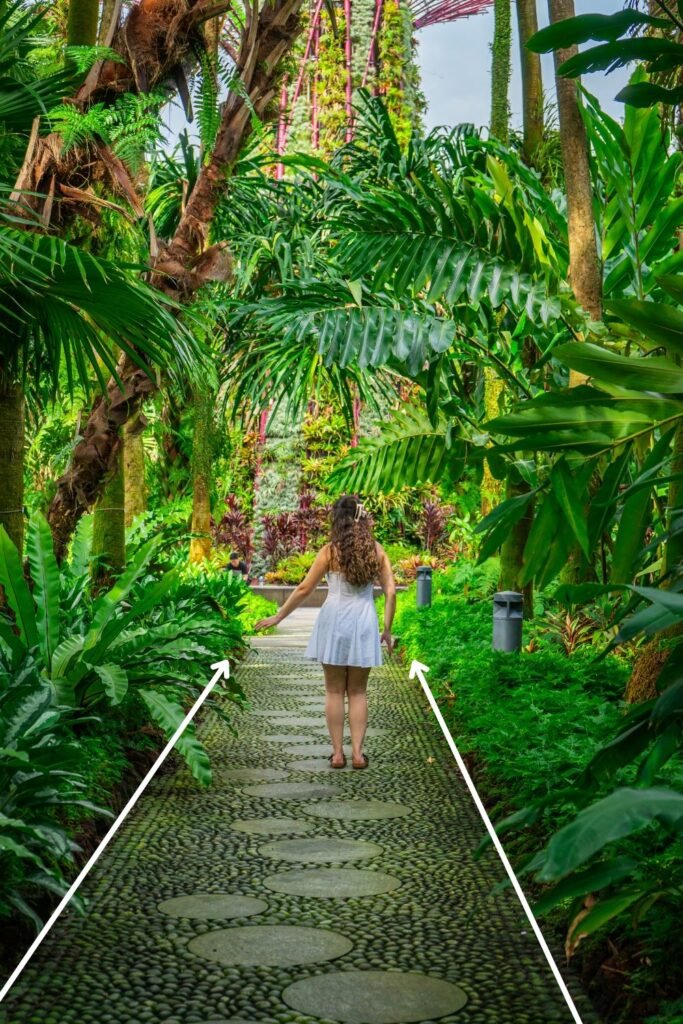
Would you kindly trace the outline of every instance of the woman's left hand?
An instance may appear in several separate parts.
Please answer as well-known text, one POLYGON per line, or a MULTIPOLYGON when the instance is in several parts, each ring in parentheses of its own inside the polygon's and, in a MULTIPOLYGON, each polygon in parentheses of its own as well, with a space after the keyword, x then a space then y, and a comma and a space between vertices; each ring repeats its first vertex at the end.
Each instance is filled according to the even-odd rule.
POLYGON ((385 643, 387 647, 389 653, 392 653, 394 646, 394 641, 390 630, 385 629, 381 635, 381 643, 385 643))
POLYGON ((260 620, 255 624, 254 629, 255 632, 270 628, 279 624, 280 620, 277 615, 275 615, 270 617, 260 620))

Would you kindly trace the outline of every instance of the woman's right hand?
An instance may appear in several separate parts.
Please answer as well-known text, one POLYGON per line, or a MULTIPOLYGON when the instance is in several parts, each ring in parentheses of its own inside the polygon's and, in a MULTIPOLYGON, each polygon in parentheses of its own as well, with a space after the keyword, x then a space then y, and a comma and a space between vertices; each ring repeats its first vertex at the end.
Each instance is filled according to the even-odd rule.
POLYGON ((385 629, 381 635, 381 643, 386 644, 388 652, 392 653, 394 646, 394 641, 390 630, 385 629))
POLYGON ((278 625, 281 619, 276 615, 259 620, 254 626, 254 632, 257 632, 278 625))

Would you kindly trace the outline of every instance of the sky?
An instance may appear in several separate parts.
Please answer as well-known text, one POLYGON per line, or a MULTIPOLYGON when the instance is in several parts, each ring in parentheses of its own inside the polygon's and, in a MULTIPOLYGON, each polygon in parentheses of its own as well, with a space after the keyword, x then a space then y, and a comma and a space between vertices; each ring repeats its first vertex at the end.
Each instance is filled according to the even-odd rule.
MULTIPOLYGON (((490 114, 490 45, 493 35, 493 13, 491 9, 486 13, 447 24, 427 27, 418 33, 418 62, 421 69, 423 89, 428 105, 425 121, 427 129, 440 125, 452 126, 462 122, 471 122, 478 126, 487 125, 490 114)), ((599 98, 604 109, 613 116, 621 117, 623 106, 612 99, 628 79, 628 71, 622 69, 607 75, 598 72, 585 77, 582 85, 599 98)), ((513 71, 510 90, 511 122, 514 127, 521 126, 522 99, 519 66, 519 44, 516 34, 513 43, 513 71)), ((623 8, 623 0, 576 0, 576 12, 608 14, 623 8)), ((545 93, 552 99, 554 94, 553 61, 552 55, 542 57, 545 93)), ((538 0, 539 28, 547 23, 547 0, 538 0)), ((516 33, 516 17, 513 9, 513 23, 516 33)))

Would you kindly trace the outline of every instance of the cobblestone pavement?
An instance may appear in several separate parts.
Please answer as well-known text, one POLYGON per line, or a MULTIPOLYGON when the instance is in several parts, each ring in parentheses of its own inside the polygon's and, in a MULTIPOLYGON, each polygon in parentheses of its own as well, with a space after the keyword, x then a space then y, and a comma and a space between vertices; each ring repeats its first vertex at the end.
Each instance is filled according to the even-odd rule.
POLYGON ((494 855, 472 860, 484 828, 419 689, 396 664, 373 672, 370 682, 369 769, 330 770, 327 760, 320 667, 305 660, 301 648, 266 646, 251 653, 238 672, 253 708, 240 714, 237 737, 214 715, 201 726, 214 766, 214 786, 200 791, 182 764, 154 782, 86 882, 87 915, 64 914, 0 1008, 1 1024, 283 1024, 440 1022, 444 1024, 569 1024, 571 1016, 512 890, 490 894, 504 872, 494 855))

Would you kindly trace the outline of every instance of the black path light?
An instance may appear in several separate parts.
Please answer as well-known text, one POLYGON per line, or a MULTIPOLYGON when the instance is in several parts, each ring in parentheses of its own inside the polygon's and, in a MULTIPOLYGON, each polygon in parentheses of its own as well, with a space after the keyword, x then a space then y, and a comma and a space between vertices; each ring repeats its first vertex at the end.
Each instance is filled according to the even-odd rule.
POLYGON ((417 568, 417 583, 416 602, 418 607, 427 607, 431 606, 432 600, 432 567, 422 565, 417 568))

